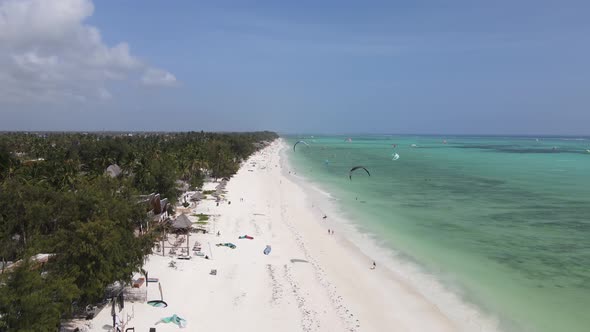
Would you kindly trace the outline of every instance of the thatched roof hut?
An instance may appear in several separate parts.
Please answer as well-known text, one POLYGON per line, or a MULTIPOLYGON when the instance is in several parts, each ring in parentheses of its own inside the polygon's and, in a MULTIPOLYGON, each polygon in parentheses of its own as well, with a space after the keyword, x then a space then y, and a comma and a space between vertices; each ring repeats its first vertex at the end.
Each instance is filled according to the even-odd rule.
POLYGON ((192 227, 192 223, 189 218, 184 214, 179 215, 176 219, 172 221, 171 226, 174 230, 188 230, 192 227))
POLYGON ((197 192, 191 196, 190 200, 193 201, 199 201, 203 199, 203 194, 201 192, 197 192))
POLYGON ((105 173, 109 176, 113 178, 118 177, 122 172, 122 170, 120 166, 116 164, 112 164, 106 168, 105 173))

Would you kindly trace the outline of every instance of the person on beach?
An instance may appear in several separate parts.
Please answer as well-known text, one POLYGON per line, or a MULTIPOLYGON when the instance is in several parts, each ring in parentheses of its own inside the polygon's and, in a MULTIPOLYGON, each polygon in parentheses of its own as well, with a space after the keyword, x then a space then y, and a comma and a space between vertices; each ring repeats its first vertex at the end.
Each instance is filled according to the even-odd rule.
POLYGON ((329 228, 328 230, 328 234, 330 235, 331 234, 331 230, 329 228))
POLYGON ((373 261, 372 269, 375 269, 376 267, 376 263, 377 262, 373 261))

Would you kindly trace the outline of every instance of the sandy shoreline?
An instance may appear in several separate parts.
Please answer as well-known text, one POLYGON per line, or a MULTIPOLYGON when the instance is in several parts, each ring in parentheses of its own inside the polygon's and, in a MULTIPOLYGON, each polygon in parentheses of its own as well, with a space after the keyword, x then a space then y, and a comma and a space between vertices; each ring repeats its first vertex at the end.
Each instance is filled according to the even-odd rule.
MULTIPOLYGON (((126 327, 134 327, 136 331, 148 331, 150 327, 156 327, 158 331, 175 331, 179 328, 173 324, 154 324, 161 318, 176 314, 188 321, 185 331, 224 331, 237 329, 244 331, 454 331, 464 330, 435 305, 389 269, 380 265, 374 270, 370 269, 372 260, 339 233, 338 222, 330 218, 323 220, 322 215, 326 207, 318 207, 296 178, 289 174, 280 152, 285 146, 278 141, 251 157, 227 185, 226 201, 217 207, 213 200, 206 200, 196 208, 194 212, 216 215, 210 223, 210 234, 191 235, 190 248, 196 240, 200 242, 209 260, 193 256, 192 260, 184 261, 155 254, 149 257, 144 267, 151 277, 159 278, 168 308, 155 308, 143 303, 127 303, 120 316, 126 323, 126 327), (233 242, 237 249, 214 246, 219 242, 233 242), (267 244, 272 246, 272 252, 267 256, 262 253, 267 244), (253 235, 253 240, 237 239, 242 235, 253 235), (328 235, 327 228, 336 229, 336 235, 328 235), (176 262, 177 268, 168 267, 171 260, 176 262), (211 269, 217 269, 217 275, 209 275, 211 269)), ((109 309, 104 309, 92 322, 92 331, 105 331, 112 323, 109 309)), ((157 284, 150 283, 147 291, 147 300, 160 299, 157 284)))

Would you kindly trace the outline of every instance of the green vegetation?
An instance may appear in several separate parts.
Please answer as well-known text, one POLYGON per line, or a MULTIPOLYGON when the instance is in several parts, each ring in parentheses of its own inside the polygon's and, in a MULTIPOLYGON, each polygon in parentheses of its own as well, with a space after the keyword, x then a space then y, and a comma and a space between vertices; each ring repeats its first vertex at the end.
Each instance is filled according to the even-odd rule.
POLYGON ((196 221, 198 222, 193 222, 193 224, 201 225, 205 225, 209 223, 206 221, 196 221))
POLYGON ((209 215, 201 213, 199 214, 192 214, 192 216, 197 217, 198 217, 199 221, 205 221, 209 220, 209 215))
POLYGON ((202 192, 204 195, 210 195, 216 192, 214 191, 216 190, 206 190, 202 192))
MULTIPOLYGON (((180 179, 194 186, 201 187, 206 175, 216 178, 231 177, 237 170, 241 162, 257 149, 258 142, 276 139, 276 134, 268 132, 232 134, 192 133, 175 134, 105 135, 75 133, 46 135, 18 133, 0 134, 0 262, 22 261, 0 274, 0 330, 26 330, 35 331, 56 330, 61 318, 72 316, 72 312, 103 299, 105 287, 116 281, 129 282, 133 272, 140 270, 145 256, 150 253, 156 237, 159 233, 157 225, 150 225, 151 233, 142 233, 152 221, 147 218, 148 207, 140 202, 139 195, 157 193, 175 203, 178 195, 175 181, 180 179), (54 254, 47 263, 39 264, 29 258, 38 253, 54 254), (105 169, 112 164, 120 165, 122 173, 115 177, 105 176, 105 169)), ((199 215, 199 222, 206 222, 208 215, 199 215)))

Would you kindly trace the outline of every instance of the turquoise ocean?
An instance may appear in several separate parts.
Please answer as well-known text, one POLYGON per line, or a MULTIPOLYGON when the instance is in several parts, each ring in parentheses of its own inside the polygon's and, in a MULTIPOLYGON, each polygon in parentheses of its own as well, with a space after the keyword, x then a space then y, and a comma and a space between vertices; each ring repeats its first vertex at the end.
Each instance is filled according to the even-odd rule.
POLYGON ((292 145, 299 140, 305 141, 289 151, 288 156, 293 170, 335 197, 339 209, 360 231, 375 235, 383 246, 402 255, 430 273, 440 276, 440 281, 483 312, 497 319, 502 329, 508 331, 590 331, 590 150, 590 138, 524 137, 409 136, 365 136, 332 136, 292 136, 284 138, 292 145), (350 167, 364 165, 372 175, 358 169, 349 180, 350 167), (396 152, 400 159, 391 160, 396 152))

